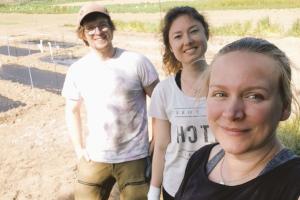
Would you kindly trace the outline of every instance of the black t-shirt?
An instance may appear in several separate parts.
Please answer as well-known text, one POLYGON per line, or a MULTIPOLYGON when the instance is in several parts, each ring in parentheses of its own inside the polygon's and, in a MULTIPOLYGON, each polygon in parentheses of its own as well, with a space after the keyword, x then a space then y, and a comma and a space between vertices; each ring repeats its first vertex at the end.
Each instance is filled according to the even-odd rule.
POLYGON ((211 150, 215 144, 211 144, 202 148, 193 154, 188 163, 182 183, 175 197, 175 200, 298 200, 300 193, 300 158, 298 157, 286 162, 258 177, 243 184, 235 186, 227 186, 210 181, 206 172, 206 166, 211 150))

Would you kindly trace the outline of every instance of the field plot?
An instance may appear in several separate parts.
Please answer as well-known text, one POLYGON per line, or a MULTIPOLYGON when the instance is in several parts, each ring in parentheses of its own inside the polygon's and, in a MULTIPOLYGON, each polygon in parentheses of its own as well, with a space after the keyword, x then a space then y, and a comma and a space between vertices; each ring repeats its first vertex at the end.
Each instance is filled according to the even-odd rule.
MULTIPOLYGON (((68 137, 64 117, 64 100, 60 95, 61 88, 69 65, 77 60, 89 50, 76 38, 75 31, 76 14, 23 14, 1 13, 0 22, 0 142, 1 148, 0 161, 0 200, 23 200, 27 199, 42 200, 71 200, 76 168, 75 155, 68 137)), ((272 23, 277 23, 287 32, 300 17, 300 9, 295 7, 290 9, 262 10, 207 10, 203 11, 211 25, 215 28, 234 23, 244 23, 249 20, 257 22, 268 17, 272 23)), ((153 62, 159 72, 162 80, 165 76, 162 70, 161 56, 162 52, 160 35, 155 32, 146 32, 130 31, 117 27, 114 37, 115 46, 143 53, 153 62)), ((300 95, 300 40, 299 36, 271 34, 264 36, 284 50, 294 64, 293 79, 300 95)), ((159 23, 164 13, 157 12, 155 13, 112 13, 112 18, 118 21, 129 23, 139 19, 145 23, 159 23)), ((234 35, 211 35, 208 46, 207 58, 210 62, 215 53, 224 45, 241 37, 234 35)), ((102 1, 110 5, 117 1, 102 1)), ((132 4, 147 1, 132 0, 132 4)))

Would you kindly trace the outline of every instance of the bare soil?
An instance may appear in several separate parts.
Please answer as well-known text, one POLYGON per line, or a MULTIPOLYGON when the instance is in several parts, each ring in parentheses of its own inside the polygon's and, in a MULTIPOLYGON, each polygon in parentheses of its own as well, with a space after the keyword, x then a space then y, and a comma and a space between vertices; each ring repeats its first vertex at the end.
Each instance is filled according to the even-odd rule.
MULTIPOLYGON (((81 41, 77 40, 74 31, 76 15, 37 15, 15 14, 1 14, 0 21, 0 148, 0 200, 23 200, 27 199, 56 200, 68 200, 72 199, 74 181, 76 170, 76 159, 68 136, 64 118, 64 99, 59 95, 68 66, 58 63, 62 60, 69 59, 68 61, 76 60, 87 51, 81 41), (43 40, 43 54, 37 45, 43 40), (64 43, 71 43, 75 46, 64 48, 64 43), (53 58, 52 62, 49 42, 50 42, 53 58)), ((268 16, 286 28, 290 26, 290 22, 300 18, 299 10, 295 9, 286 10, 212 11, 206 13, 210 23, 220 25, 242 20, 256 20, 268 16)), ((162 78, 164 77, 161 67, 161 48, 160 37, 155 34, 120 32, 116 31, 114 41, 116 46, 143 53, 155 64, 162 78)), ((270 37, 269 40, 273 42, 286 52, 296 66, 300 67, 300 38, 292 37, 270 37)), ((215 53, 225 44, 239 38, 237 37, 210 37, 207 59, 210 61, 215 53)), ((162 14, 113 14, 113 18, 125 20, 133 20, 138 19, 151 21, 160 19, 162 14)), ((299 70, 295 69, 293 78, 299 92, 300 86, 299 70)))

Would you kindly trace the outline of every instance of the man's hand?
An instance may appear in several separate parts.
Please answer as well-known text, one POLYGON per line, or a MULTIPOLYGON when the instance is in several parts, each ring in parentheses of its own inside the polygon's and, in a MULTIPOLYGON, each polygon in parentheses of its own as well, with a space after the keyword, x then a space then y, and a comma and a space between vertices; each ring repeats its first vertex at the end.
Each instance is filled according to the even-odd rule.
POLYGON ((77 160, 78 159, 79 160, 83 157, 88 163, 90 160, 90 158, 86 149, 84 148, 78 148, 80 149, 76 149, 77 160))

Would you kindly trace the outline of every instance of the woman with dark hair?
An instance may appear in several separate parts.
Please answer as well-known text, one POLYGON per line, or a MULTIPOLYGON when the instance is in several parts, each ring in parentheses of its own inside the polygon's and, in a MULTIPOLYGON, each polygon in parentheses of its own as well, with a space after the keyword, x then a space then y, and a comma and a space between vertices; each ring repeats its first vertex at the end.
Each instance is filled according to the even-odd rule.
POLYGON ((160 188, 163 187, 163 196, 164 200, 174 199, 175 194, 178 189, 184 174, 185 168, 188 160, 194 152, 204 145, 215 141, 209 130, 206 115, 206 100, 204 96, 196 97, 199 87, 202 89, 201 85, 202 75, 207 66, 205 55, 207 48, 207 41, 209 37, 209 30, 208 25, 204 18, 198 11, 191 7, 175 7, 167 12, 162 29, 162 33, 164 45, 163 61, 166 73, 170 76, 165 80, 158 84, 154 90, 152 96, 149 114, 152 118, 153 124, 153 134, 155 143, 152 167, 152 173, 151 184, 148 196, 148 200, 159 200, 160 196, 160 188))
POLYGON ((295 105, 293 109, 295 116, 299 117, 299 105, 292 91, 290 62, 286 55, 276 46, 266 40, 253 38, 243 38, 228 45, 221 49, 214 59, 209 69, 209 75, 207 101, 208 120, 211 129, 219 143, 208 145, 194 153, 187 166, 184 178, 175 199, 182 200, 267 200, 300 200, 300 158, 291 151, 283 146, 276 136, 276 129, 280 121, 287 120, 291 114, 292 100, 294 99, 295 105))

